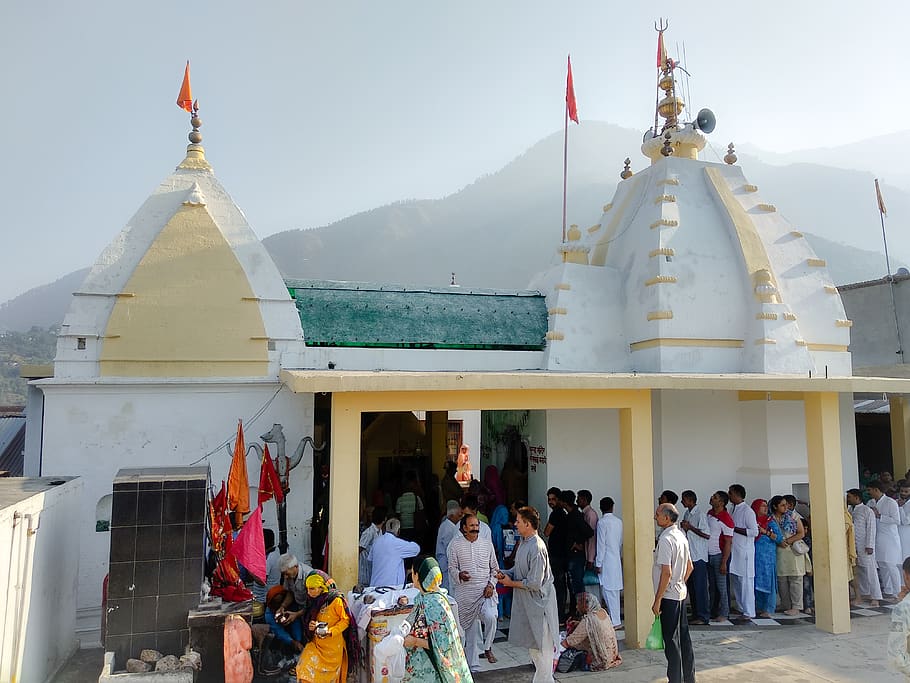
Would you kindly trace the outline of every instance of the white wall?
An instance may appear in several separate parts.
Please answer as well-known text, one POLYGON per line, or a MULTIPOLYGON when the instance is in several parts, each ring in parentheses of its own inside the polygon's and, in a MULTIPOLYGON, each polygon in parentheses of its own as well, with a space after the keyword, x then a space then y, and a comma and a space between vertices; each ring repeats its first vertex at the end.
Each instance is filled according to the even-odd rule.
MULTIPOLYGON (((548 513, 546 492, 550 485, 548 481, 548 462, 535 462, 529 458, 541 459, 536 449, 529 453, 528 486, 528 504, 538 510, 542 517, 542 523, 546 520, 548 513)), ((548 420, 546 411, 538 410, 531 410, 522 435, 532 449, 547 448, 548 441, 548 420)))
MULTIPOLYGON (((249 382, 199 381, 137 383, 124 381, 101 384, 56 384, 51 380, 40 384, 46 395, 42 474, 81 475, 85 482, 85 493, 75 518, 81 546, 78 597, 80 639, 86 644, 98 639, 102 581, 108 570, 110 532, 95 532, 95 510, 100 497, 111 493, 113 479, 120 468, 189 465, 214 450, 207 460, 216 489, 227 476, 230 464, 230 450, 218 446, 227 440, 232 448, 238 419, 243 418, 247 446, 277 423, 282 423, 290 456, 303 436, 312 435, 313 417, 313 394, 293 394, 278 383, 266 381, 249 382), (246 421, 272 400, 271 404, 257 420, 246 421)), ((288 539, 290 550, 303 560, 310 555, 310 521, 312 514, 312 451, 308 446, 302 465, 291 472, 288 505, 288 539)), ((247 461, 250 486, 258 486, 260 467, 258 459, 251 454, 247 461)), ((273 504, 264 507, 264 523, 277 531, 277 519, 273 504)))
POLYGON ((46 682, 68 658, 77 646, 75 634, 77 559, 79 555, 79 534, 73 533, 73 520, 79 519, 83 493, 83 480, 75 478, 53 487, 46 479, 9 479, 2 482, 2 492, 6 493, 8 487, 18 486, 35 491, 0 509, 0 545, 6 556, 0 564, 0 601, 3 605, 0 647, 0 681, 46 682))
MULTIPOLYGON (((547 473, 548 485, 571 490, 587 489, 592 492, 594 509, 598 509, 599 498, 610 495, 615 501, 615 514, 622 516, 619 426, 618 410, 547 410, 547 473)), ((546 500, 544 489, 544 505, 546 500)))

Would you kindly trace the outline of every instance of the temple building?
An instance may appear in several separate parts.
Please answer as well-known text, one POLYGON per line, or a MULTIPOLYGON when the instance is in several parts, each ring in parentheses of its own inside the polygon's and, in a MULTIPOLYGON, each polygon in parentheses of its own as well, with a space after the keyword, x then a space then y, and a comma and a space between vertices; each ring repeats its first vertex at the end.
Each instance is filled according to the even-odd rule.
MULTIPOLYGON (((614 498, 624 525, 626 643, 641 645, 651 623, 653 518, 657 491, 693 487, 702 499, 736 481, 746 486, 749 499, 801 490, 811 497, 818 627, 835 633, 850 630, 842 492, 857 483, 853 392, 910 394, 910 379, 853 376, 849 349, 851 325, 825 263, 739 166, 731 144, 724 163, 701 161, 706 125, 684 120, 685 104, 676 92, 675 63, 668 59, 659 72, 661 125, 644 136, 641 171, 628 162, 612 201, 589 210, 597 222, 584 229, 573 226, 526 291, 402 287, 391 284, 285 280, 206 160, 196 115, 185 157, 103 252, 73 300, 60 333, 53 376, 31 383, 34 400, 44 404, 39 439, 26 445, 26 474, 81 475, 85 493, 79 523, 79 626, 86 641, 97 631, 111 534, 102 523, 112 504, 112 481, 119 468, 209 463, 214 483, 226 478, 236 420, 243 418, 249 441, 282 424, 281 455, 303 447, 302 463, 289 473, 288 544, 302 559, 312 556, 310 529, 321 473, 328 475, 329 570, 344 589, 357 581, 358 497, 368 497, 381 478, 381 454, 363 445, 377 415, 425 413, 423 427, 395 419, 396 428, 414 436, 405 450, 437 476, 447 456, 447 415, 516 411, 515 452, 526 468, 529 502, 545 511, 547 487, 585 488, 614 498)), ((510 453, 474 443, 475 473, 510 453)), ((258 481, 258 461, 248 459, 250 483, 258 481)))

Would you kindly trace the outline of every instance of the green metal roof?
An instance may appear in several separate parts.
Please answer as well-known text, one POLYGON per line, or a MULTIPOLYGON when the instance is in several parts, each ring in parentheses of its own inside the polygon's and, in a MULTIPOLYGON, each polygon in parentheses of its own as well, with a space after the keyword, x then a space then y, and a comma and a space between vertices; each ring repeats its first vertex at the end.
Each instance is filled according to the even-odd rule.
POLYGON ((387 284, 309 280, 285 280, 290 294, 295 301, 307 346, 332 347, 499 350, 540 350, 544 348, 548 322, 545 298, 540 292, 478 289, 416 287, 387 284))

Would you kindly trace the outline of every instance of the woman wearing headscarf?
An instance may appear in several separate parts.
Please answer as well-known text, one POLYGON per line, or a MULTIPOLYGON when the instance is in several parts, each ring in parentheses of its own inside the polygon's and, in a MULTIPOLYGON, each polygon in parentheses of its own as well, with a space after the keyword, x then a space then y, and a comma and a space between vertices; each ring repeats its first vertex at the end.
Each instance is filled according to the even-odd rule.
POLYGON ((587 652, 587 669, 593 671, 601 671, 618 666, 622 663, 615 632, 609 612, 601 606, 598 597, 586 591, 576 595, 576 608, 580 618, 575 627, 562 643, 564 647, 587 652))
POLYGON ((414 607, 408 619, 412 626, 410 634, 404 639, 406 655, 406 671, 403 682, 474 683, 472 678, 458 632, 457 624, 446 597, 439 590, 443 575, 435 558, 429 557, 415 564, 412 573, 413 584, 420 590, 414 601, 414 607))
POLYGON ((777 545, 783 541, 783 534, 778 524, 768 513, 768 502, 763 499, 754 499, 751 505, 752 509, 755 513, 759 531, 755 541, 755 596, 757 617, 769 618, 776 609, 777 601, 777 545))
POLYGON ((504 505, 506 502, 506 496, 505 489, 501 480, 499 471, 495 465, 488 465, 484 472, 483 482, 486 487, 491 493, 494 499, 491 503, 491 509, 498 505, 504 505))
POLYGON ((313 570, 306 576, 306 587, 309 599, 303 623, 308 641, 301 654, 296 671, 298 681, 302 683, 345 683, 349 672, 354 673, 361 662, 360 648, 355 629, 350 627, 354 621, 344 597, 338 591, 334 581, 322 571, 313 570))
POLYGON ((781 530, 782 536, 777 551, 777 574, 781 607, 787 616, 797 616, 804 608, 803 592, 803 580, 807 567, 805 554, 795 554, 790 547, 805 536, 805 528, 796 514, 788 509, 787 501, 781 496, 773 496, 770 502, 770 511, 781 530))

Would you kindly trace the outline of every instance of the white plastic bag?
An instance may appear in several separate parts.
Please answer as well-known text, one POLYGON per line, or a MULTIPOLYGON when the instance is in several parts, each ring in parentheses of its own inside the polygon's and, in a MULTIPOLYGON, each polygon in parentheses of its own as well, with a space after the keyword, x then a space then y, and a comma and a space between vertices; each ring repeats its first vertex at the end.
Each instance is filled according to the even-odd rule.
POLYGON ((374 656, 373 683, 400 683, 405 675, 406 656, 403 642, 405 637, 410 633, 411 627, 410 623, 405 620, 398 626, 398 632, 389 634, 374 646, 374 656))

